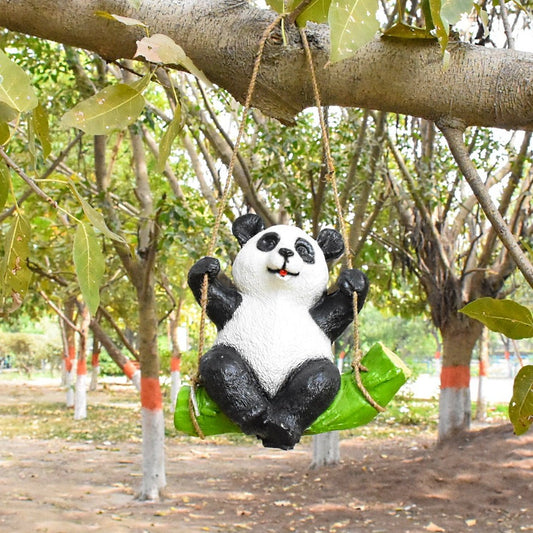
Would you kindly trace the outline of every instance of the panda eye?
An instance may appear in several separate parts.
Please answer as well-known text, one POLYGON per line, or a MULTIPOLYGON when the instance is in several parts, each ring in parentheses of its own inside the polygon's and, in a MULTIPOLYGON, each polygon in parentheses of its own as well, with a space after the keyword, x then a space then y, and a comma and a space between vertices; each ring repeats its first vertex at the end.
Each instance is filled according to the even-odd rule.
POLYGON ((273 250, 276 247, 280 240, 280 238, 278 234, 274 232, 270 232, 263 235, 258 241, 256 247, 261 251, 265 252, 273 250))
POLYGON ((297 252, 305 263, 314 264, 315 260, 315 255, 313 246, 307 241, 301 238, 298 238, 295 244, 295 248, 297 252))

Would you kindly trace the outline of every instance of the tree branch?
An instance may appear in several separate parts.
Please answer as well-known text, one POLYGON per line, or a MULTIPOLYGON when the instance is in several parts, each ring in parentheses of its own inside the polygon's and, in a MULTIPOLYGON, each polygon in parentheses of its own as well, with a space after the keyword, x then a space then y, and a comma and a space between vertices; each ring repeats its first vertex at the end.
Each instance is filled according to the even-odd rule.
POLYGON ((49 196, 36 184, 34 180, 25 173, 23 169, 16 164, 6 153, 0 145, 0 156, 11 169, 13 169, 16 174, 23 179, 33 192, 43 199, 54 208, 58 210, 59 206, 58 204, 54 199, 49 196))
POLYGON ((450 124, 437 123, 437 125, 443 134, 447 141, 450 149, 461 171, 479 202, 485 214, 495 230, 504 245, 511 255, 530 286, 533 287, 533 266, 518 244, 502 216, 494 204, 479 175, 468 153, 463 139, 464 125, 456 123, 450 124))
MULTIPOLYGON (((306 29, 312 48, 323 105, 366 108, 412 115, 435 121, 450 116, 458 117, 467 125, 533 130, 533 54, 458 43, 449 45, 450 58, 449 67, 443 70, 441 52, 437 42, 386 38, 377 39, 360 48, 353 58, 329 65, 329 28, 325 25, 313 25, 306 29)), ((239 101, 244 102, 261 34, 275 18, 273 11, 255 8, 245 1, 227 0, 182 0, 178 2, 145 0, 136 8, 136 3, 124 0, 0 0, 0 25, 10 29, 90 50, 109 60, 133 57, 137 49, 136 41, 144 37, 144 29, 96 16, 94 11, 101 10, 138 19, 148 25, 151 34, 162 33, 174 39, 194 63, 214 83, 226 89, 239 101)), ((311 83, 298 29, 285 24, 286 45, 278 35, 273 35, 266 46, 252 105, 286 123, 291 123, 300 110, 315 105, 311 83)))

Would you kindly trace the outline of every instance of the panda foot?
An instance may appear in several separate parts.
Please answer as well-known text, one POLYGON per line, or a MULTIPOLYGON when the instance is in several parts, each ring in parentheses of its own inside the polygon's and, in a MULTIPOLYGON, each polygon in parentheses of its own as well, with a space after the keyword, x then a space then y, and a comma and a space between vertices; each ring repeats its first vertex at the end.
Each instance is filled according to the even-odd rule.
POLYGON ((251 416, 246 417, 246 419, 242 419, 239 421, 239 425, 242 431, 247 435, 255 435, 258 439, 262 439, 266 437, 267 433, 266 427, 266 423, 265 419, 267 415, 267 410, 265 409, 256 413, 252 413, 251 416))
POLYGON ((278 448, 284 450, 291 450, 300 440, 303 431, 295 419, 289 415, 282 416, 278 415, 275 419, 271 417, 266 420, 265 428, 266 430, 266 435, 262 438, 263 446, 269 448, 278 448))

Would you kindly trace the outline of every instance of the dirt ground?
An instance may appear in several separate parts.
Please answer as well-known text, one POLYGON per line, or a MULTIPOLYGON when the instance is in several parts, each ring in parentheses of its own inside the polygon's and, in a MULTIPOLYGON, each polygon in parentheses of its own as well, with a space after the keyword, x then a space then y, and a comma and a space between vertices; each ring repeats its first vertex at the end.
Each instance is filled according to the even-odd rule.
MULTIPOLYGON (((259 446, 222 445, 209 442, 168 439, 166 447, 168 488, 165 500, 157 503, 136 501, 134 497, 140 485, 140 445, 136 443, 83 443, 64 440, 0 439, 0 531, 71 533, 96 531, 115 532, 274 532, 454 532, 508 532, 533 531, 533 433, 520 437, 513 436, 510 424, 476 429, 458 443, 436 447, 434 438, 427 437, 374 440, 357 437, 343 440, 341 444, 342 465, 310 471, 310 440, 289 452, 265 449, 259 446)), ((10 386, 0 386, 0 404, 19 399, 10 386)))

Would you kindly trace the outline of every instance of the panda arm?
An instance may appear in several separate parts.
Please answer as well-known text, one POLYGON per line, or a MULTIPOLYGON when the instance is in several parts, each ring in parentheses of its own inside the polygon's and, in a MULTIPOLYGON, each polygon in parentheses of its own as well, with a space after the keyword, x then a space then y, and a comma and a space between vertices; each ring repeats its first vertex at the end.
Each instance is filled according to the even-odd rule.
POLYGON ((208 277, 208 298, 206 311, 208 316, 219 330, 230 320, 242 300, 241 295, 226 276, 220 272, 220 264, 217 259, 209 257, 204 257, 194 264, 190 270, 188 276, 188 283, 198 303, 201 304, 202 286, 206 273, 208 277))
POLYGON ((350 269, 341 271, 337 283, 338 289, 331 293, 325 293, 310 311, 311 316, 317 324, 332 342, 337 339, 352 321, 354 317, 353 310, 353 293, 357 291, 358 299, 358 313, 361 309, 368 292, 369 285, 368 280, 364 274, 358 270, 350 269))

